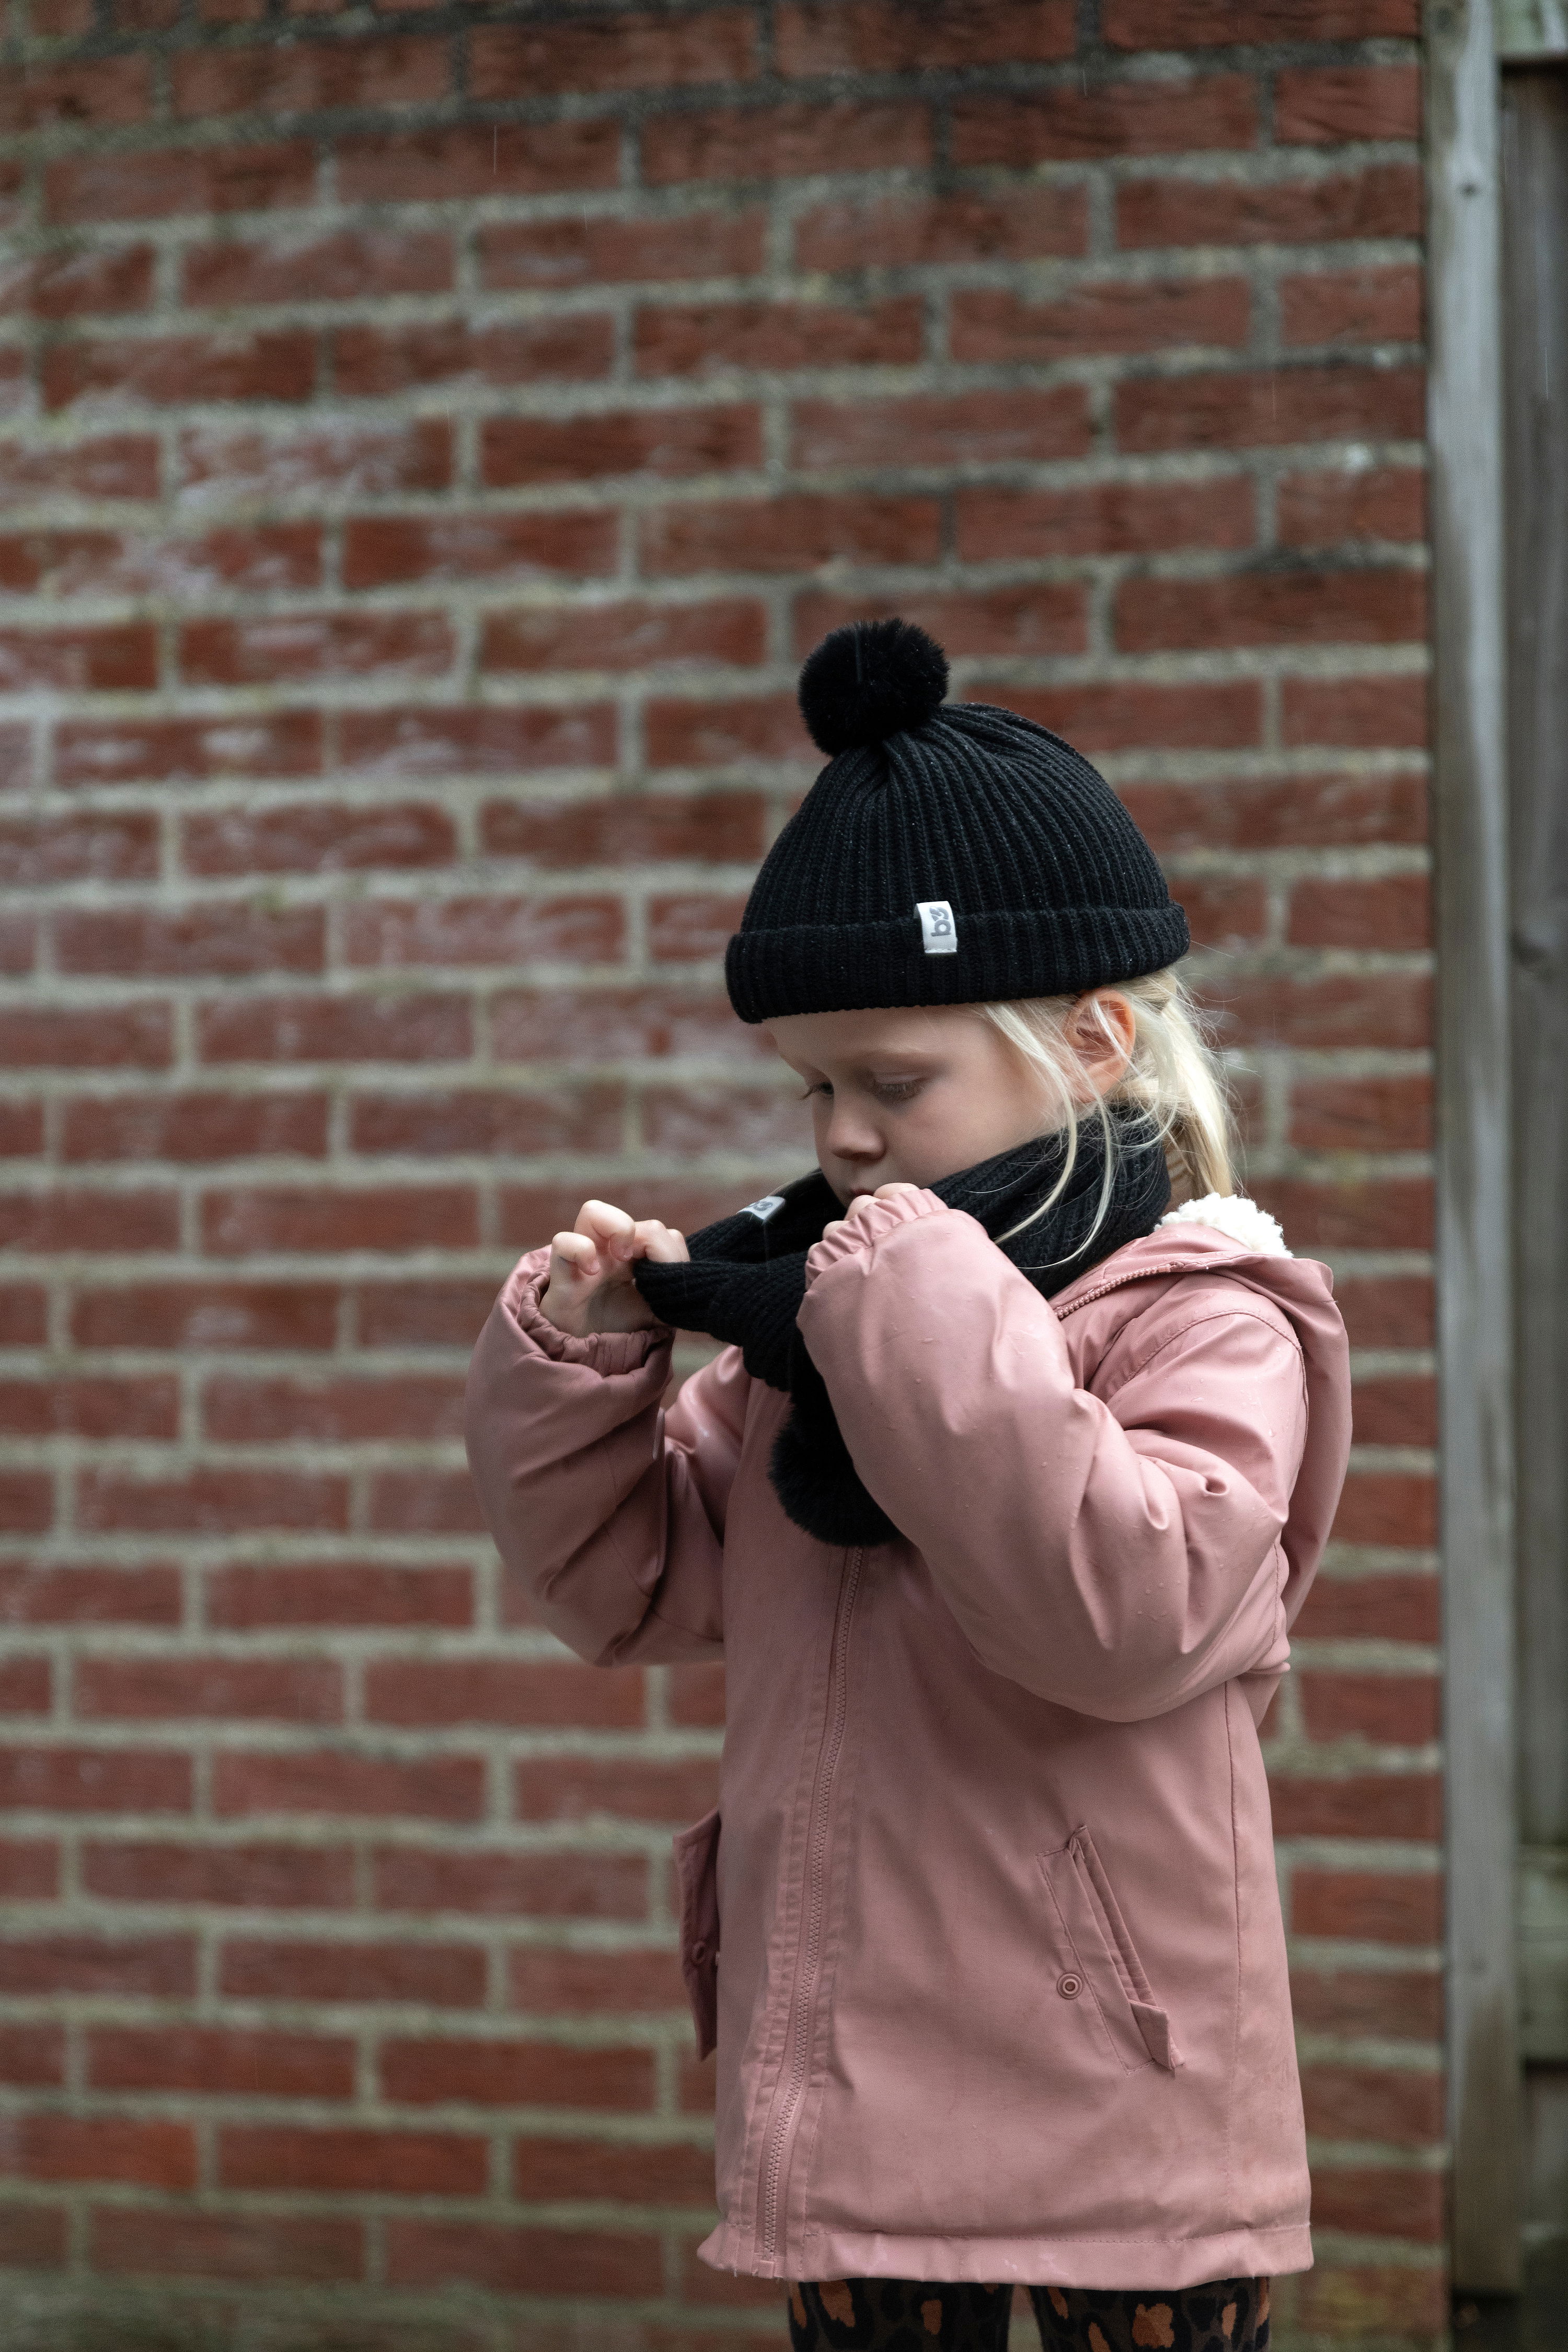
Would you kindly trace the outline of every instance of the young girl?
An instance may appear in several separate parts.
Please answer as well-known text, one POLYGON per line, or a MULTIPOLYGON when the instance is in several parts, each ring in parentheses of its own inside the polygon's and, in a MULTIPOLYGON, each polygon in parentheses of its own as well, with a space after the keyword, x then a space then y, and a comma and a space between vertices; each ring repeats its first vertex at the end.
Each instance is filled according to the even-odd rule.
POLYGON ((919 630, 888 621, 835 633, 802 672, 802 709, 829 762, 765 860, 726 961, 733 1007, 766 1030, 811 1101, 819 1170, 691 1238, 599 1201, 512 1272, 477 1349, 470 1382, 469 1455, 495 1540, 572 1649, 599 1664, 725 1659, 729 1706, 719 1809, 677 1839, 685 1973, 703 2052, 718 2044, 718 2226, 701 2250, 713 2265, 784 2281, 795 2346, 999 2352, 1016 2284, 1029 2287, 1047 2352, 1258 2352, 1268 2340, 1268 2277, 1310 2264, 1303 2126, 1258 1730, 1337 1503, 1349 1440, 1347 1348, 1325 1268, 1287 1254, 1274 1222, 1233 1192, 1225 1097, 1172 972, 1188 935, 1149 848, 1101 777, 1063 741, 1002 709, 944 704, 946 660, 919 630), (675 1327, 731 1343, 660 1413, 675 1327))

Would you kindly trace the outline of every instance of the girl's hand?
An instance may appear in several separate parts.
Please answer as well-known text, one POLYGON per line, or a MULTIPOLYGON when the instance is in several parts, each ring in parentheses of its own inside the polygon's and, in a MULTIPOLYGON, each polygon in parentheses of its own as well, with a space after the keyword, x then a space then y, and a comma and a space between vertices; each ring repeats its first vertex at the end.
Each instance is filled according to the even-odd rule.
POLYGON ((658 1320, 636 1286, 631 1269, 635 1259, 645 1257, 662 1262, 685 1262, 689 1255, 683 1234, 656 1219, 635 1222, 624 1210, 599 1200, 584 1202, 573 1231, 557 1233, 552 1238, 547 1285, 539 1296, 539 1308, 558 1329, 581 1339, 603 1331, 626 1331, 652 1327, 658 1320))
POLYGON ((902 1193, 918 1192, 921 1188, 912 1183, 899 1181, 879 1186, 873 1193, 858 1195, 850 1204, 844 1218, 831 1221, 825 1225, 822 1239, 847 1229, 851 1220, 864 1213, 872 1202, 894 1197, 902 1193))

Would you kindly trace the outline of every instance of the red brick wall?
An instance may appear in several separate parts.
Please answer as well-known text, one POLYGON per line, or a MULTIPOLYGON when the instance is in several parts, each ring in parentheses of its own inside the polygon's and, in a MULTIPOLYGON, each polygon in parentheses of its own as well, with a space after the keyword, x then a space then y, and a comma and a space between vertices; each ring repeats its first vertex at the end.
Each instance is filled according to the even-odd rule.
POLYGON ((458 2352, 718 2352, 778 2336, 777 2300, 701 2270, 709 2081, 691 2062, 672 1957, 667 1831, 704 1806, 715 1770, 721 1693, 704 1675, 591 1674, 532 1629, 479 1530, 456 1433, 466 1351, 505 1267, 595 1191, 682 1219, 750 1193, 807 1156, 801 1117, 723 1005, 717 959, 757 856, 812 769, 791 699, 798 656, 845 614, 897 607, 945 638, 958 685, 1058 725, 1105 763, 1172 868, 1248 1086, 1256 1190, 1338 1271, 1361 1367, 1357 1467, 1272 1738, 1318 2188, 1320 2270, 1289 2296, 1292 2341, 1429 2343, 1441 2322, 1435 1608, 1431 1536, 1419 198, 1414 0, 806 0, 647 10, 397 5, 334 16, 331 1, 14 0, 0 85, 0 1616, 3 1620, 0 2249, 16 2343, 59 2345, 65 2314, 160 2315, 161 2343, 228 2344, 239 2314, 278 2307, 276 2345, 458 2352))

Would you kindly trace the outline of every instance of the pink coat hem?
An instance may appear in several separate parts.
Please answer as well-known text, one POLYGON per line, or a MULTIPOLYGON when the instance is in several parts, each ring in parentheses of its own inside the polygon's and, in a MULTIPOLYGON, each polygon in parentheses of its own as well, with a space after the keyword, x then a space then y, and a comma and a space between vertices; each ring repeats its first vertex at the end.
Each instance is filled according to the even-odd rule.
MULTIPOLYGON (((960 2284, 1083 2286, 1085 2268, 1092 2268, 1098 2288, 1174 2292, 1173 2281, 1194 2284, 1233 2278, 1283 2275, 1313 2266, 1310 2231, 1304 2223, 1218 2233, 1204 2239, 1117 2237, 1089 2242, 1045 2234, 1011 2240, 894 2236, 880 2232, 819 2231, 808 2233, 799 2249, 795 2270, 770 2273, 815 2281, 862 2277, 889 2277, 960 2284)), ((697 2248, 699 2255, 710 2267, 756 2275, 744 2238, 721 2222, 697 2248)))

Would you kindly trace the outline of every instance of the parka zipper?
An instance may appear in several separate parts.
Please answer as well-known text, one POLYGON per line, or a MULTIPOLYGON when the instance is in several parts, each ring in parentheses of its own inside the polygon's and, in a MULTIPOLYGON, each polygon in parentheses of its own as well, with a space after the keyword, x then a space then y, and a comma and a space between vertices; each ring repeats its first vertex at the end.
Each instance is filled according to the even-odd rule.
POLYGON ((811 2016, 821 1955, 826 1903, 826 1878, 832 1785, 845 1736, 847 1710, 847 1656, 852 1620, 864 1561, 863 1549, 851 1550, 841 1587, 830 1654, 826 1726, 808 1817, 806 1882, 799 1958, 791 2009, 789 2077, 778 2098, 777 2111, 769 2137, 762 2175, 760 2222, 763 2253, 771 2260, 776 2257, 779 2202, 788 2147, 807 2079, 811 2016))

